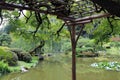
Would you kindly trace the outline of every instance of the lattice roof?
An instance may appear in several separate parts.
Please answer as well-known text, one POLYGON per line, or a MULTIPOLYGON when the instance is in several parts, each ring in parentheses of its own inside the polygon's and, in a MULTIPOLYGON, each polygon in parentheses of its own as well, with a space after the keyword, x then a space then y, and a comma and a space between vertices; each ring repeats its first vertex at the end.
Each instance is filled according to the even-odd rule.
POLYGON ((24 11, 22 10, 27 10, 36 12, 41 14, 42 13, 46 14, 50 14, 58 16, 58 18, 62 19, 66 21, 68 20, 69 21, 74 21, 72 20, 76 21, 77 18, 81 18, 82 19, 87 16, 96 15, 97 10, 100 10, 101 8, 105 9, 110 13, 114 15, 120 16, 120 11, 119 6, 120 0, 1 0, 0 3, 0 10, 4 10, 2 9, 14 11, 16 9, 20 12, 24 11))

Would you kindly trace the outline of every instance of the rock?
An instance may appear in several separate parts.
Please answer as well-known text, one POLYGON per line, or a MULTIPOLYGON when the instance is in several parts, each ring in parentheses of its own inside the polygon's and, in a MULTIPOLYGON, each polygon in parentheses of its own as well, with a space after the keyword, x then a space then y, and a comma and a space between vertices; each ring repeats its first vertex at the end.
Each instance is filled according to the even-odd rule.
POLYGON ((94 53, 90 51, 86 52, 82 52, 82 53, 77 56, 79 57, 98 57, 100 55, 98 53, 94 53))
POLYGON ((52 54, 48 54, 48 56, 52 56, 52 54))
POLYGON ((21 72, 28 72, 28 68, 23 66, 21 66, 21 72))

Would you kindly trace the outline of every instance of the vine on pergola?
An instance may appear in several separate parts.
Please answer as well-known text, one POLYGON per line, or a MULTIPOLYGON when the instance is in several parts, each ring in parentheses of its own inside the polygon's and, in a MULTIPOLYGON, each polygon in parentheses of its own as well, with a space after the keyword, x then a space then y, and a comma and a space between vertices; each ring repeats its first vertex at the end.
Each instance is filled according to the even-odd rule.
MULTIPOLYGON (((7 10, 15 10, 17 8, 20 13, 23 13, 23 10, 27 10, 31 11, 29 12, 34 11, 37 17, 40 16, 40 13, 48 14, 57 15, 59 17, 71 17, 71 18, 76 16, 80 16, 79 17, 84 14, 89 14, 88 12, 86 13, 85 9, 86 10, 89 7, 89 10, 93 12, 95 12, 91 10, 94 10, 92 6, 87 6, 90 4, 91 4, 90 0, 89 3, 85 1, 80 2, 82 1, 67 0, 33 0, 35 1, 31 0, 5 0, 7 1, 2 0, 1 2, 0 0, 0 9, 2 10, 6 9, 7 10), (87 5, 85 4, 89 4, 87 5)), ((32 16, 30 16, 26 19, 30 19, 28 18, 32 16)), ((2 18, 2 15, 1 16, 2 18)), ((39 20, 38 21, 39 23, 39 20)))
MULTIPOLYGON (((40 26, 42 23, 42 17, 41 19, 42 14, 48 15, 46 14, 56 15, 58 18, 63 20, 68 23, 70 23, 66 25, 68 25, 79 24, 91 22, 92 20, 92 18, 84 19, 84 17, 88 16, 88 17, 95 14, 100 12, 103 11, 103 13, 107 13, 108 12, 113 15, 120 16, 120 1, 118 0, 1 0, 0 3, 0 14, 1 22, 2 24, 4 13, 3 15, 3 10, 8 10, 12 11, 17 10, 18 12, 18 16, 15 17, 18 18, 19 18, 22 13, 26 19, 26 23, 27 23, 33 14, 34 14, 38 23, 38 25, 33 33, 35 34, 38 30, 40 26), (23 11, 25 10, 29 11, 30 15, 28 16, 25 15, 23 11), (83 19, 83 23, 81 20, 78 19, 83 19)), ((59 33, 62 29, 65 24, 66 23, 64 23, 57 32, 58 36, 59 34, 59 33)), ((110 34, 113 30, 112 24, 110 24, 111 30, 110 34)), ((108 22, 110 22, 109 18, 108 17, 108 22)), ((109 15, 104 15, 107 16, 109 15)), ((103 15, 102 17, 104 17, 103 15)), ((46 17, 47 19, 47 16, 46 17)), ((113 19, 113 16, 112 17, 113 19)))

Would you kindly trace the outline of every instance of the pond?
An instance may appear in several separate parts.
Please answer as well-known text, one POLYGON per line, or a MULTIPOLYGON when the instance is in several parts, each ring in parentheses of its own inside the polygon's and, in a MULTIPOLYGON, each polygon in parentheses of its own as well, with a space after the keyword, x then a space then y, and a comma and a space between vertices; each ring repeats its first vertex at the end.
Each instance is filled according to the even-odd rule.
MULTIPOLYGON (((0 80, 71 80, 71 57, 61 57, 59 56, 58 58, 54 58, 52 57, 51 59, 47 59, 43 61, 39 62, 39 63, 36 67, 29 70, 28 72, 24 73, 13 73, 0 77, 0 80)), ((94 68, 89 65, 91 64, 95 62, 96 62, 95 58, 77 58, 77 80, 120 80, 120 72, 114 71, 109 71, 101 69, 94 68)), ((117 59, 118 61, 120 60, 118 59, 117 59)))

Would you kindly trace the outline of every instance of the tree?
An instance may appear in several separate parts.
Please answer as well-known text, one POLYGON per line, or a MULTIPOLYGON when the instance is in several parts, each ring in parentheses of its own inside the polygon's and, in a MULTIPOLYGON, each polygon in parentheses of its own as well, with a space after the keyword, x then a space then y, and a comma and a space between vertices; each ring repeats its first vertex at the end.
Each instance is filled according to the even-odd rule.
POLYGON ((9 34, 5 33, 0 33, 0 46, 9 46, 12 40, 9 34))

